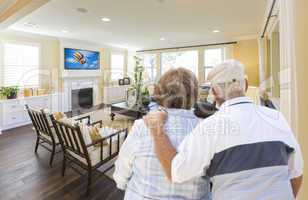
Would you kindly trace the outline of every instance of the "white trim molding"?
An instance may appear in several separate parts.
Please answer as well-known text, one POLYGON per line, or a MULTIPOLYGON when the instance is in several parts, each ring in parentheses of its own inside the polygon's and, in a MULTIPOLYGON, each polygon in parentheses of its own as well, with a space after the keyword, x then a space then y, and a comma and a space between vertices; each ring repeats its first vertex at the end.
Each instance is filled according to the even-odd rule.
POLYGON ((283 69, 280 74, 281 79, 280 80, 280 92, 281 90, 280 104, 285 106, 283 109, 281 105, 282 113, 284 114, 291 126, 294 131, 297 130, 296 107, 297 98, 296 85, 296 76, 294 68, 296 66, 295 47, 294 19, 294 13, 293 1, 287 0, 279 0, 279 11, 280 45, 280 61, 281 69, 283 69), (291 85, 287 88, 285 88, 286 83, 291 85))

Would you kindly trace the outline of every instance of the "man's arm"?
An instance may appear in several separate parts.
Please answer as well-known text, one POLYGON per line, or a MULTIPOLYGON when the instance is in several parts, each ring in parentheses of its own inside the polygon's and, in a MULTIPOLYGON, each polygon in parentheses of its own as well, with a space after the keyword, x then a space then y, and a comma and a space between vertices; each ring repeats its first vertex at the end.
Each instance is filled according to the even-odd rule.
POLYGON ((296 198, 300 189, 301 185, 302 185, 303 177, 304 176, 299 176, 299 177, 291 179, 291 183, 293 191, 294 197, 296 198))
POLYGON ((215 141, 204 132, 205 124, 201 123, 187 136, 186 136, 177 149, 174 148, 171 143, 163 128, 163 125, 167 115, 161 112, 156 113, 152 113, 147 115, 144 120, 151 133, 153 137, 156 155, 159 160, 164 171, 169 180, 178 183, 182 183, 196 177, 200 177, 204 175, 205 168, 209 166, 215 151, 213 147, 215 141))
POLYGON ((172 180, 172 161, 174 157, 175 157, 177 153, 175 148, 172 145, 167 135, 165 134, 163 129, 161 128, 160 130, 156 130, 162 134, 153 134, 154 143, 156 155, 160 162, 164 170, 167 177, 171 182, 172 180))
POLYGON ((176 150, 172 145, 167 135, 166 135, 163 127, 167 118, 167 113, 163 111, 159 111, 161 112, 156 112, 148 114, 148 115, 143 118, 145 123, 150 130, 151 133, 153 137, 154 143, 155 152, 157 157, 160 162, 163 169, 167 177, 171 182, 172 180, 172 161, 176 154, 176 150))

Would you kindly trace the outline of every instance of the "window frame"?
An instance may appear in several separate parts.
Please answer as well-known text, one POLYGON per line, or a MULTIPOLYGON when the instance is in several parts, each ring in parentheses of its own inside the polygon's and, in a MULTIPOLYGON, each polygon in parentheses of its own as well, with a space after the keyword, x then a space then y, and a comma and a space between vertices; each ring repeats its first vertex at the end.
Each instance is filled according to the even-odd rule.
POLYGON ((164 51, 160 52, 160 74, 161 76, 164 72, 163 71, 163 54, 166 53, 175 53, 186 52, 193 51, 197 53, 197 62, 196 71, 193 71, 193 72, 198 79, 199 75, 198 77, 199 73, 199 52, 198 54, 199 49, 197 48, 184 48, 186 49, 181 49, 168 51, 164 51))
POLYGON ((145 53, 141 55, 143 56, 142 57, 143 63, 142 61, 144 68, 144 70, 147 71, 147 69, 150 69, 150 74, 151 72, 149 79, 150 77, 149 81, 146 81, 146 83, 155 83, 157 79, 158 75, 158 70, 157 63, 158 57, 156 53, 145 53), (155 60, 154 66, 152 66, 150 67, 145 65, 145 55, 150 55, 154 56, 154 60, 155 60), (154 73, 155 72, 157 73, 154 73))
POLYGON ((0 61, 3 67, 2 66, 0 71, 2 75, 0 78, 0 85, 5 86, 5 45, 11 45, 30 46, 37 47, 38 49, 38 69, 37 67, 38 73, 38 85, 27 86, 23 85, 18 85, 20 89, 28 87, 37 88, 41 87, 42 83, 41 75, 42 69, 42 46, 40 43, 36 42, 32 42, 13 40, 8 40, 0 43, 0 52, 1 56, 0 61))
POLYGON ((218 46, 214 47, 212 47, 203 49, 203 57, 204 61, 203 66, 204 64, 203 69, 204 71, 203 76, 205 81, 207 79, 206 74, 209 74, 205 72, 207 72, 207 70, 211 70, 216 66, 212 65, 214 66, 208 66, 204 63, 206 63, 206 56, 205 54, 207 50, 217 49, 221 49, 222 50, 221 53, 221 61, 227 60, 226 59, 226 54, 227 54, 226 50, 227 50, 225 46, 216 47, 218 46))
POLYGON ((123 76, 122 78, 126 77, 125 76, 125 70, 126 60, 125 53, 116 51, 112 52, 111 51, 110 58, 110 81, 113 82, 117 82, 118 80, 119 79, 114 79, 113 74, 113 64, 112 59, 113 55, 119 55, 123 57, 123 69, 122 74, 123 72, 123 76))

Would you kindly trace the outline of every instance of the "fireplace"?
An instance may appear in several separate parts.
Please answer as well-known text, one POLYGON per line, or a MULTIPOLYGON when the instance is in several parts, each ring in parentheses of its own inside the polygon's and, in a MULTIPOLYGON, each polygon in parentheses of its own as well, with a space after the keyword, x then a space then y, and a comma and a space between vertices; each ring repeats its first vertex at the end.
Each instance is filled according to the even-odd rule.
POLYGON ((75 89, 71 91, 71 103, 72 111, 77 110, 83 109, 87 109, 93 107, 93 88, 83 88, 79 89, 75 89))

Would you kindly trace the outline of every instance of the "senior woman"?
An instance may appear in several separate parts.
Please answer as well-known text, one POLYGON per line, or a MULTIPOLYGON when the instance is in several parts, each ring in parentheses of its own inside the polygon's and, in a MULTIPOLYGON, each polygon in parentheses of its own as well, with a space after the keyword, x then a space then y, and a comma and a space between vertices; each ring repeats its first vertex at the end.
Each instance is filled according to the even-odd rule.
MULTIPOLYGON (((115 180, 119 189, 125 190, 125 199, 128 200, 154 199, 159 200, 198 200, 196 199, 208 200, 210 195, 209 188, 209 183, 206 177, 193 179, 180 184, 169 182, 155 154, 153 141, 149 131, 142 119, 135 121, 130 133, 121 148, 119 156, 115 164, 114 180, 115 180)), ((193 130, 200 121, 193 113, 191 109, 196 102, 198 91, 198 83, 194 74, 189 70, 182 68, 178 68, 167 71, 160 79, 154 90, 155 101, 168 112, 168 117, 165 128, 172 143, 177 148, 183 139, 193 130)))

